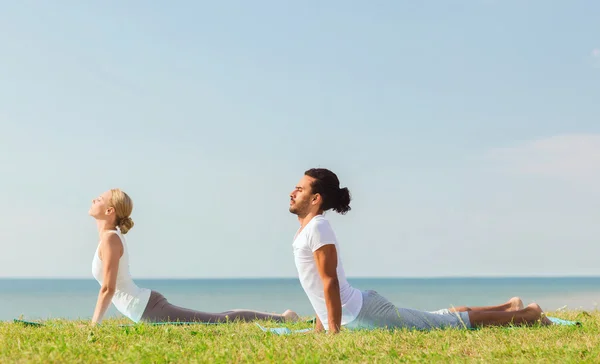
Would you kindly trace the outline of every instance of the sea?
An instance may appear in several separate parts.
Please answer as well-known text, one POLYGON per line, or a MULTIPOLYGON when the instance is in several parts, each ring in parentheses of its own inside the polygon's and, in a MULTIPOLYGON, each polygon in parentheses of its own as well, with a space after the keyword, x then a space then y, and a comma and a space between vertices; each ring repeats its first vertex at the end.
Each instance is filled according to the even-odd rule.
MULTIPOLYGON (((546 277, 522 278, 509 277, 505 278, 348 278, 349 283, 356 288, 364 290, 370 289, 378 292, 400 307, 431 310, 457 306, 483 306, 500 304, 515 296, 521 297, 526 305, 536 301, 544 310, 551 311, 563 309, 594 311, 600 301, 600 277, 546 277)), ((265 279, 139 279, 135 281, 138 286, 152 289, 161 293, 173 304, 183 307, 208 312, 220 312, 232 309, 247 309, 280 313, 290 308, 303 316, 315 315, 297 278, 269 278, 265 279)), ((99 289, 98 283, 92 279, 0 279, 0 321, 7 321, 19 318, 29 320, 62 319, 90 319, 93 314, 99 289)), ((111 305, 106 317, 124 317, 111 305)))

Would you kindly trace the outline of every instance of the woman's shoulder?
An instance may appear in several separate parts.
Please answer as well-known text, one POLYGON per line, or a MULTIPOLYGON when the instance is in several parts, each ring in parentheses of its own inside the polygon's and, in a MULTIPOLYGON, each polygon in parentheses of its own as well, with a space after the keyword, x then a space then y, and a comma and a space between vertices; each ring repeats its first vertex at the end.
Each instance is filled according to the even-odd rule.
POLYGON ((114 248, 119 248, 119 249, 123 248, 124 244, 120 235, 117 231, 112 230, 104 232, 101 236, 100 245, 102 247, 104 247, 109 249, 114 248))

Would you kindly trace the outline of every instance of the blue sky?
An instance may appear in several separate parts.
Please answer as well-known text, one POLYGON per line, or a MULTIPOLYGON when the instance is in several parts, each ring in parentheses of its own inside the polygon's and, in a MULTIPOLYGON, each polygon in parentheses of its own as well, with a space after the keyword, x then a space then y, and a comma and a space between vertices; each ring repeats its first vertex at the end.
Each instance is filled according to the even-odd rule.
POLYGON ((121 187, 135 199, 134 228, 127 236, 132 256, 131 267, 134 277, 295 277, 291 245, 298 221, 287 210, 289 192, 307 168, 318 166, 333 169, 353 194, 352 212, 345 216, 328 214, 337 233, 348 276, 443 276, 598 275, 600 178, 600 4, 591 0, 564 2, 480 0, 443 2, 357 1, 301 2, 262 1, 178 2, 1 2, 0 7, 0 157, 4 208, 0 212, 0 277, 91 277, 91 262, 97 241, 94 222, 87 214, 91 199, 110 187, 121 187))

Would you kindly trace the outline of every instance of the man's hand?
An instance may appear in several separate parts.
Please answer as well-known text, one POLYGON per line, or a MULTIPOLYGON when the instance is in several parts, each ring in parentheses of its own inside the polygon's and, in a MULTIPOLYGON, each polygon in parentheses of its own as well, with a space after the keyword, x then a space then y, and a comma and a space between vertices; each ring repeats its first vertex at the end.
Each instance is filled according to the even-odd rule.
POLYGON ((322 323, 318 316, 316 316, 316 322, 314 332, 319 333, 324 331, 324 328, 322 323))

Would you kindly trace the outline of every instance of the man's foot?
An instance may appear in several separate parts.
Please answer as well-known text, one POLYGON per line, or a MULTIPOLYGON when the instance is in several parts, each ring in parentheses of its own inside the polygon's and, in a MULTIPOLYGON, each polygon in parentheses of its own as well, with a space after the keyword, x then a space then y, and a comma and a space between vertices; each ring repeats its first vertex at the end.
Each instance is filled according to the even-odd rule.
POLYGON ((524 307, 522 300, 518 297, 513 297, 508 301, 510 304, 510 309, 509 307, 508 311, 518 311, 523 309, 524 307))
POLYGON ((527 306, 527 310, 528 309, 534 312, 535 312, 535 322, 531 322, 536 324, 539 320, 541 324, 541 325, 545 326, 554 324, 546 317, 546 316, 542 309, 541 308, 537 303, 532 303, 527 306))
POLYGON ((281 315, 284 316, 286 322, 295 322, 299 321, 300 317, 293 311, 289 310, 287 310, 281 315))

